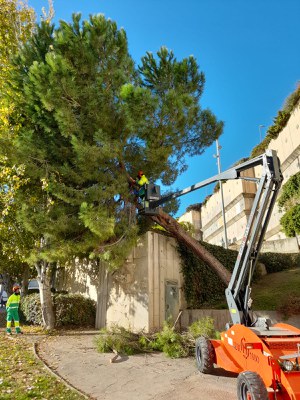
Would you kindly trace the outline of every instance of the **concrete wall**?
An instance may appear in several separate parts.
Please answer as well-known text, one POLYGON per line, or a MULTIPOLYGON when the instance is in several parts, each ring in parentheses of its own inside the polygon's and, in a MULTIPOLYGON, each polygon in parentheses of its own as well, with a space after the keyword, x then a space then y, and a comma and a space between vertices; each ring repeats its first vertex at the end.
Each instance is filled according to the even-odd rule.
POLYGON ((99 277, 99 265, 88 260, 80 260, 77 258, 71 262, 63 268, 58 268, 56 276, 55 286, 56 290, 64 290, 70 293, 77 293, 96 301, 98 297, 99 277))
POLYGON ((173 320, 175 320, 179 312, 179 310, 186 307, 183 290, 183 276, 180 271, 180 257, 176 249, 177 245, 174 238, 169 237, 152 232, 148 232, 146 238, 148 245, 148 266, 149 288, 149 330, 154 330, 162 327, 163 323, 166 319, 166 283, 177 285, 178 289, 178 301, 174 302, 173 320))
POLYGON ((96 323, 97 328, 116 324, 135 331, 139 331, 143 330, 147 332, 161 328, 166 318, 166 284, 169 283, 178 287, 178 303, 176 300, 173 312, 173 319, 175 319, 180 309, 185 307, 185 303, 182 289, 183 279, 180 269, 180 259, 176 249, 176 243, 174 239, 154 232, 149 232, 140 239, 137 245, 132 251, 122 268, 114 273, 105 273, 103 266, 98 299, 98 309, 96 323))
POLYGON ((115 324, 134 331, 149 330, 149 297, 148 288, 149 284, 148 269, 148 244, 146 238, 141 238, 121 269, 115 272, 108 274, 107 295, 106 326, 109 327, 115 324))

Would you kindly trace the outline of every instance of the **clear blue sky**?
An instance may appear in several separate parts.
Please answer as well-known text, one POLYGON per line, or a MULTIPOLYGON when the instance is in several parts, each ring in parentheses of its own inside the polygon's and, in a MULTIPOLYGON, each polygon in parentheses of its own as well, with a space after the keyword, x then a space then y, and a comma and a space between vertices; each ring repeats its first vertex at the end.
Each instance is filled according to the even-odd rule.
MULTIPOLYGON (((130 52, 137 64, 146 51, 156 52, 162 45, 172 49, 178 59, 191 55, 195 56, 200 67, 206 77, 206 86, 201 102, 202 108, 210 108, 225 124, 224 132, 219 141, 221 147, 221 164, 222 170, 229 168, 237 161, 250 155, 252 148, 260 142, 260 129, 262 138, 289 94, 295 90, 300 78, 300 35, 299 26, 300 0, 160 0, 54 0, 55 21, 70 20, 72 12, 81 12, 84 18, 88 18, 89 14, 101 13, 117 22, 118 26, 124 28, 127 34, 130 52), (266 126, 259 129, 260 124, 266 126)), ((173 188, 181 189, 217 174, 216 153, 216 146, 212 145, 202 156, 189 159, 189 170, 179 178, 173 188)), ((211 186, 182 197, 178 215, 182 214, 188 205, 200 202, 213 191, 211 186)), ((47 0, 29 0, 29 4, 34 7, 38 16, 42 7, 47 5, 47 0)))

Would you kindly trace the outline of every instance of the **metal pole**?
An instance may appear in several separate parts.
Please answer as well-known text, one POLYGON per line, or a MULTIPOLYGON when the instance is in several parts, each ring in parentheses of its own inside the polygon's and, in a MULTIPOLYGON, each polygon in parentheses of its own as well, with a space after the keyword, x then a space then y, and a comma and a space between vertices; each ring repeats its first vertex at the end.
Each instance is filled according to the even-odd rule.
MULTIPOLYGON (((224 233, 225 248, 228 249, 228 243, 227 234, 226 221, 225 214, 224 199, 223 192, 222 181, 219 181, 221 197, 222 215, 223 219, 224 233)), ((216 155, 217 160, 218 170, 219 175, 221 172, 221 168, 220 155, 219 151, 221 147, 219 145, 218 138, 216 141, 217 157, 216 155)))
POLYGON ((260 143, 262 140, 261 128, 265 127, 265 125, 264 125, 259 125, 259 129, 260 139, 260 143))

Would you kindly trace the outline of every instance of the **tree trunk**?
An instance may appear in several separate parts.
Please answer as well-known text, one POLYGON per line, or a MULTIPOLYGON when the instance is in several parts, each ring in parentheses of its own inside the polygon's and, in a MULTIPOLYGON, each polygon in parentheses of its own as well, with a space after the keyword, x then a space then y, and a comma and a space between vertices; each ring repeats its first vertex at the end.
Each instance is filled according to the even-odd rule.
POLYGON ((22 293, 23 295, 27 295, 28 294, 28 290, 29 274, 29 267, 27 266, 26 265, 22 276, 22 293))
POLYGON ((43 325, 45 329, 50 330, 54 329, 55 325, 55 318, 53 302, 51 292, 51 269, 49 264, 45 261, 42 261, 34 266, 37 268, 38 275, 37 279, 39 284, 40 296, 41 306, 43 325))
POLYGON ((161 208, 159 208, 159 213, 156 215, 151 215, 150 218, 161 226, 174 237, 180 242, 184 243, 193 253, 207 264, 211 269, 215 271, 217 275, 221 278, 224 283, 228 286, 231 277, 231 273, 210 253, 195 239, 188 234, 180 225, 176 220, 169 215, 163 212, 161 208))

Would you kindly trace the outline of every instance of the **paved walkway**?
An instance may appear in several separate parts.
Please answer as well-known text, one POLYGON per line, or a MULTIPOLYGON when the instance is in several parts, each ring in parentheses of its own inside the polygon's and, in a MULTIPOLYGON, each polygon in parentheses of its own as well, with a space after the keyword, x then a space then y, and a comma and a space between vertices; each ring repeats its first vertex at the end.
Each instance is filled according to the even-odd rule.
MULTIPOLYGON (((95 340, 99 331, 73 331, 53 336, 37 335, 29 333, 21 337, 35 345, 36 353, 49 369, 62 378, 73 387, 86 394, 88 399, 99 400, 221 400, 227 399, 237 400, 236 389, 236 375, 216 368, 213 375, 203 375, 197 371, 194 358, 171 359, 160 353, 146 354, 124 357, 118 357, 114 363, 110 362, 114 354, 101 354, 96 351, 95 340)), ((2 327, 0 330, 3 335, 6 329, 2 327)))
POLYGON ((200 400, 222 400, 227 399, 236 400, 236 376, 216 368, 214 375, 204 375, 197 372, 194 358, 178 359, 171 359, 160 353, 130 356, 116 359, 114 363, 109 362, 115 354, 101 354, 97 352, 94 341, 97 335, 95 331, 67 334, 56 336, 47 336, 40 340, 37 348, 39 356, 45 361, 49 367, 72 385, 85 393, 93 399, 106 400, 200 400))

